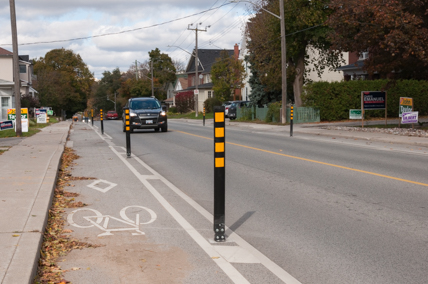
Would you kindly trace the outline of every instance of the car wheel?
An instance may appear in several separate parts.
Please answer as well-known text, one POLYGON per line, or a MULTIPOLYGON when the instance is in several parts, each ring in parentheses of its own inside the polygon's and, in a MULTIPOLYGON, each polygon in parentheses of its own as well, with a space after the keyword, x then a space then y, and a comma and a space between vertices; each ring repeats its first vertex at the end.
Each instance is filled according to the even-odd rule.
POLYGON ((155 132, 159 132, 160 128, 155 128, 154 130, 155 132))
POLYGON ((162 128, 162 132, 167 132, 168 130, 168 125, 164 125, 162 128))

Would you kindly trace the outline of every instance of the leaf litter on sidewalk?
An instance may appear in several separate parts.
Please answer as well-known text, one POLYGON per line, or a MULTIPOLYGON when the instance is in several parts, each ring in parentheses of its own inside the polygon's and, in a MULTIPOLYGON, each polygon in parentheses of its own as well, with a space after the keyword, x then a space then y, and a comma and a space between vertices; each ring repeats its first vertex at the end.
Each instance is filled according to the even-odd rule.
POLYGON ((74 197, 80 196, 79 194, 65 191, 64 186, 70 186, 70 180, 86 180, 95 178, 79 177, 72 177, 69 169, 74 163, 74 161, 80 157, 75 154, 71 148, 65 148, 62 158, 55 190, 51 207, 49 211, 48 221, 44 236, 44 241, 40 253, 39 265, 37 275, 34 282, 35 284, 50 283, 54 284, 58 283, 62 284, 71 283, 64 279, 62 274, 67 271, 62 270, 60 266, 56 264, 58 258, 67 255, 72 249, 94 248, 99 247, 89 243, 80 241, 64 234, 73 232, 70 230, 64 230, 65 219, 63 215, 65 208, 73 208, 87 206, 84 203, 75 201, 74 197))

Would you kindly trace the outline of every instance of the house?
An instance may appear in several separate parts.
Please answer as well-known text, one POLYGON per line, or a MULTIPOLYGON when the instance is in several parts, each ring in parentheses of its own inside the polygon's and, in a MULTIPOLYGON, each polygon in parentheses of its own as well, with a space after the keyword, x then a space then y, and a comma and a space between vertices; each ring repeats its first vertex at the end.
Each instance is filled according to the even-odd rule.
POLYGON ((342 66, 336 69, 343 72, 343 76, 345 81, 354 80, 364 80, 377 79, 379 78, 378 74, 374 74, 371 78, 367 73, 367 72, 363 70, 364 62, 364 60, 368 58, 369 55, 368 52, 362 52, 360 56, 357 52, 349 52, 348 55, 348 65, 342 66))
MULTIPOLYGON (((0 48, 0 102, 1 106, 0 111, 0 119, 3 120, 7 119, 7 109, 14 108, 15 106, 14 86, 13 69, 13 53, 5 49, 0 48)), ((32 88, 33 72, 33 68, 28 55, 19 56, 19 67, 21 86, 20 91, 21 95, 30 95, 34 97, 37 92, 36 90, 32 88)))
POLYGON ((176 81, 172 83, 170 83, 167 89, 167 98, 164 102, 169 106, 175 106, 175 95, 179 92, 185 89, 187 89, 188 85, 188 76, 185 72, 180 72, 176 74, 176 81))
MULTIPOLYGON (((228 52, 229 56, 234 56, 237 60, 239 57, 239 46, 235 43, 234 49, 230 50, 214 49, 198 49, 198 57, 199 61, 198 68, 198 109, 200 112, 203 108, 203 105, 206 99, 214 97, 213 84, 211 78, 211 69, 212 65, 216 62, 216 59, 220 57, 221 52, 225 51, 228 52)), ((195 77, 196 73, 195 64, 195 57, 191 56, 186 68, 188 87, 182 92, 195 91, 195 77)), ((236 89, 234 95, 234 100, 241 100, 241 89, 236 89)))

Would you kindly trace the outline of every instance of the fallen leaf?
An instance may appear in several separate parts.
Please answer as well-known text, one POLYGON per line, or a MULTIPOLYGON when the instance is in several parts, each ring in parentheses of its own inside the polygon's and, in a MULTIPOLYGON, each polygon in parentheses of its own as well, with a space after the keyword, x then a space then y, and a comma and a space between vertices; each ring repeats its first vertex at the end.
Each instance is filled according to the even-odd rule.
POLYGON ((82 268, 74 267, 72 268, 71 269, 71 270, 76 271, 81 269, 82 268))
POLYGON ((67 229, 62 231, 64 232, 62 233, 69 233, 73 232, 73 230, 67 229))
POLYGON ((19 237, 21 235, 17 235, 16 234, 12 235, 12 237, 19 237))
POLYGON ((219 259, 221 257, 212 257, 212 259, 219 259))

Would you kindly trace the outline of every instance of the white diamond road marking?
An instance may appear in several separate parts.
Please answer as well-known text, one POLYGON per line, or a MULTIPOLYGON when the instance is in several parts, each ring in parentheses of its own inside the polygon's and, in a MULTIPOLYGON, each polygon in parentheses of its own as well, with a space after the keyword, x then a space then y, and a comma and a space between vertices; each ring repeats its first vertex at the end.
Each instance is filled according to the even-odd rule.
POLYGON ((117 186, 117 184, 104 180, 100 180, 102 179, 95 181, 89 185, 86 186, 88 187, 97 190, 101 192, 105 193, 116 186, 117 186), (104 188, 99 187, 102 186, 99 184, 107 184, 108 186, 104 188))

